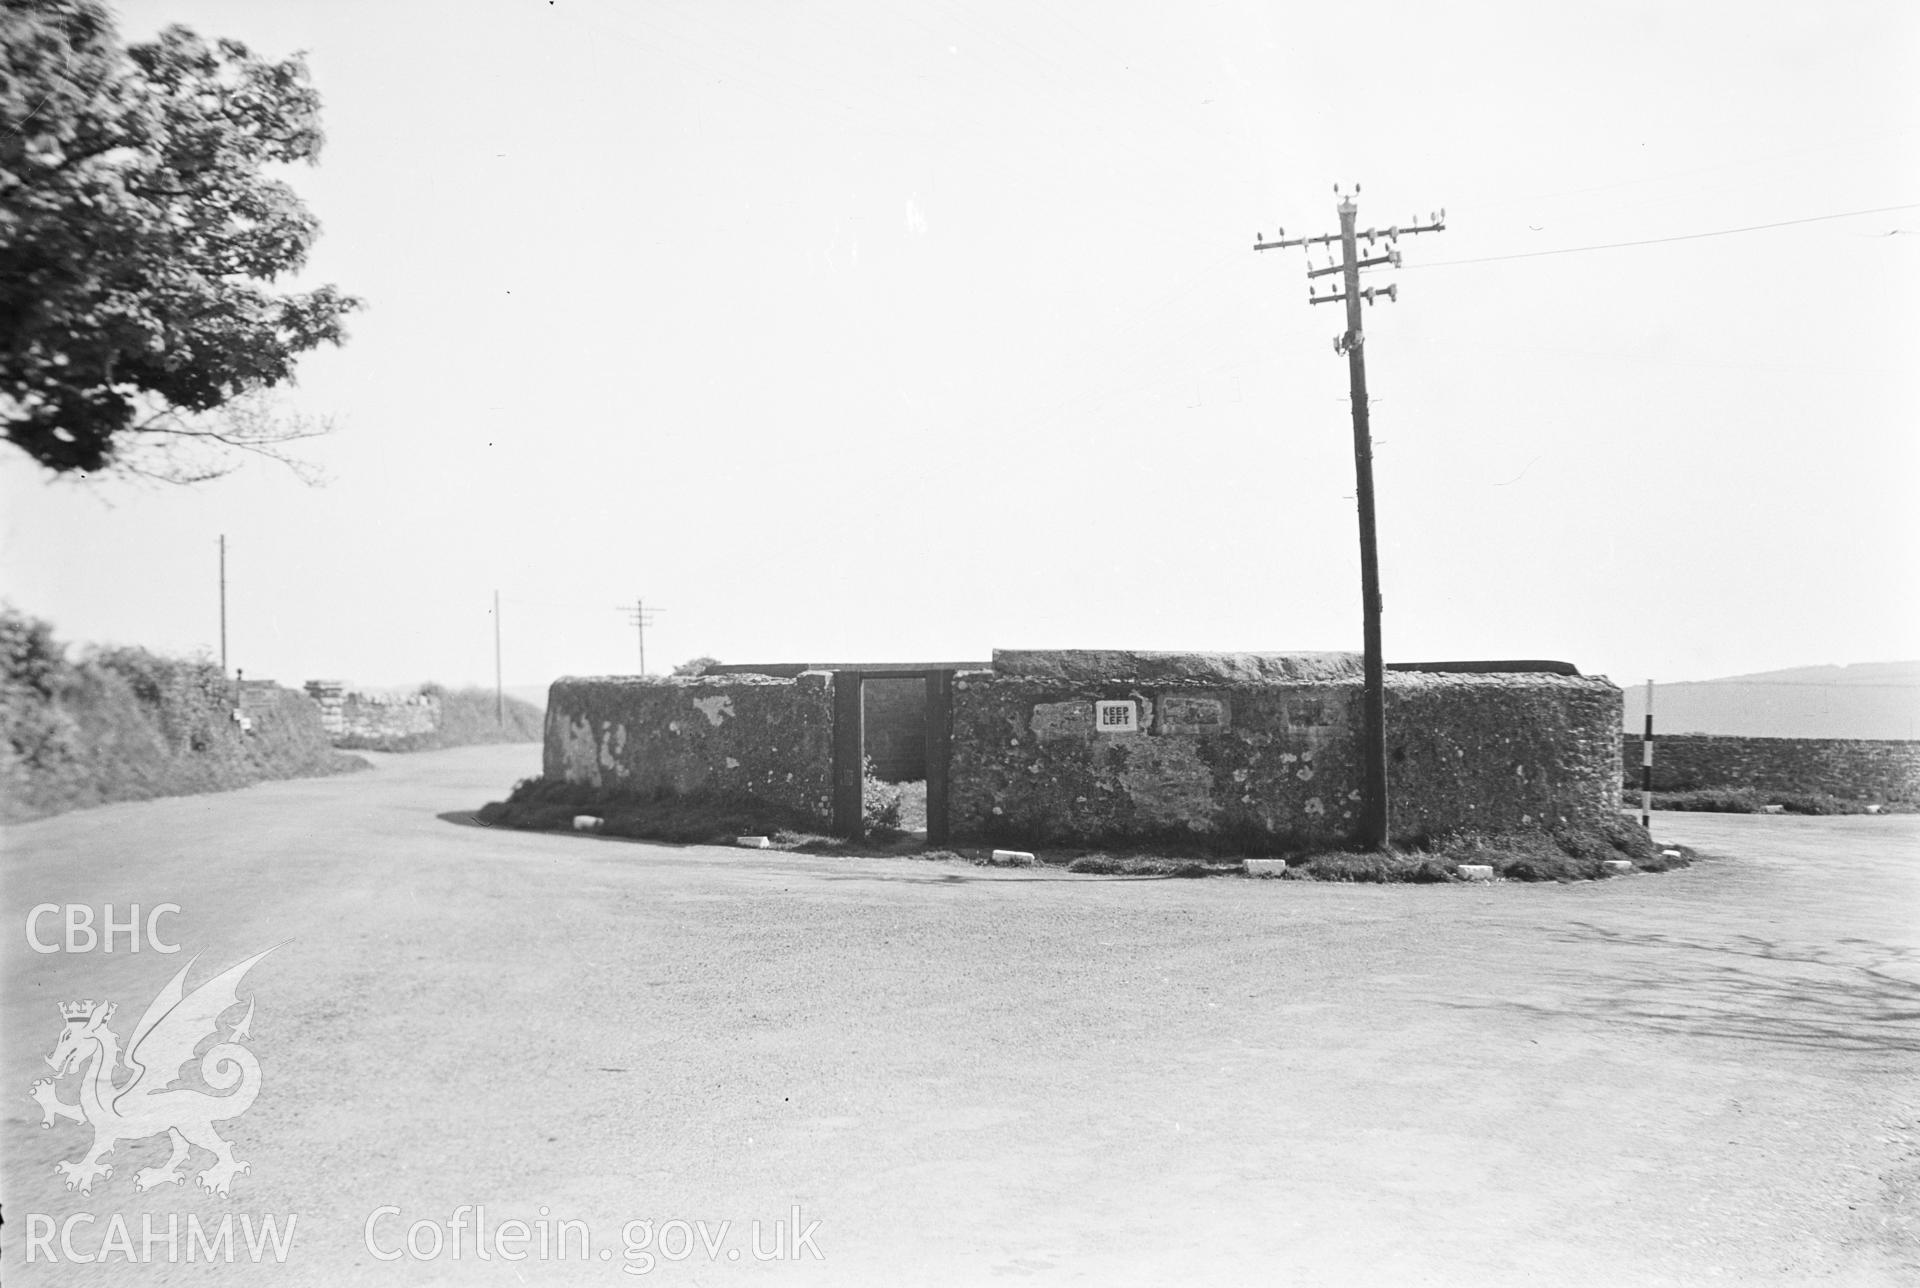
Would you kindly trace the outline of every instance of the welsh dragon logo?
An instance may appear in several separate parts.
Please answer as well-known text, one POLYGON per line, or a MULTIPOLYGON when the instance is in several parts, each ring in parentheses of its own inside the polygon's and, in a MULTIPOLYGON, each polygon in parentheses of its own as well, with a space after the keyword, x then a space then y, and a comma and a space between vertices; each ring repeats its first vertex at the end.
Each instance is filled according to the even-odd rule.
POLYGON ((187 994, 183 981, 197 959, 188 962, 149 1004, 123 1052, 126 1075, 115 1082, 123 1060, 119 1039, 107 1023, 117 1011, 115 1004, 90 1000, 60 1004, 64 1027, 47 1061, 55 1077, 34 1082, 31 1097, 42 1107, 46 1129, 59 1117, 94 1126, 94 1144, 81 1160, 56 1163, 67 1189, 90 1195, 95 1179, 113 1177, 114 1167, 101 1161, 120 1141, 134 1141, 166 1133, 173 1149, 164 1167, 141 1168, 133 1178, 141 1192, 164 1183, 185 1184, 182 1168, 194 1145, 215 1155, 215 1164, 197 1174, 198 1183, 214 1194, 227 1195, 235 1173, 250 1171, 250 1164, 236 1160, 230 1144, 213 1131, 212 1122, 237 1118, 253 1104, 261 1084, 260 1064, 244 1045, 254 1013, 251 996, 244 1017, 198 1059, 199 1076, 220 1095, 176 1084, 187 1073, 197 1047, 209 1037, 219 1038, 219 1017, 238 1004, 237 987, 247 971, 274 949, 270 948, 235 965, 187 994), (62 1101, 56 1091, 56 1081, 72 1073, 79 1075, 79 1102, 62 1101))

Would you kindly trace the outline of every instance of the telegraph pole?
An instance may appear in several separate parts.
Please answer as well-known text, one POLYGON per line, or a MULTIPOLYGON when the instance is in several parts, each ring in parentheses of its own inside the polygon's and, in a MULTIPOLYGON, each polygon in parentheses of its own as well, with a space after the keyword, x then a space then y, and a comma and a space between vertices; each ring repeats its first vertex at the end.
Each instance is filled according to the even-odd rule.
POLYGON ((495 627, 496 681, 496 714, 498 727, 504 728, 504 695, 502 679, 500 597, 497 588, 493 593, 493 623, 495 627))
POLYGON ((222 533, 219 538, 219 602, 220 624, 220 646, 222 677, 224 682, 228 672, 226 589, 226 546, 225 537, 222 533))
POLYGON ((1643 757, 1641 784, 1641 821, 1643 828, 1650 830, 1651 799, 1652 791, 1651 786, 1654 763, 1655 742, 1653 709, 1654 703, 1654 681, 1650 677, 1646 682, 1646 708, 1644 716, 1643 757))
POLYGON ((646 607, 643 600, 637 598, 632 606, 618 606, 615 610, 629 615, 630 621, 636 627, 638 642, 639 672, 643 677, 647 673, 645 647, 645 631, 648 626, 653 625, 653 614, 667 610, 646 607))
POLYGON ((1376 266, 1401 264, 1396 242, 1400 235, 1444 230, 1444 210, 1430 216, 1428 223, 1357 230, 1357 184, 1352 195, 1342 195, 1337 207, 1341 232, 1299 238, 1268 241, 1256 233, 1255 251, 1301 246, 1308 254, 1309 303, 1345 302, 1347 330, 1334 339, 1334 349, 1348 358, 1360 545, 1363 616, 1363 793, 1358 839, 1369 848, 1386 849, 1390 837, 1384 708, 1384 665, 1381 628, 1383 604, 1379 582, 1375 503, 1361 303, 1374 304, 1377 294, 1397 303, 1397 286, 1360 288, 1360 270, 1376 266), (1311 263, 1313 245, 1340 245, 1341 261, 1317 268, 1311 263), (1342 290, 1321 295, 1313 279, 1340 273, 1342 290), (1389 245, 1384 254, 1362 260, 1358 243, 1363 237, 1370 252, 1382 237, 1389 245))

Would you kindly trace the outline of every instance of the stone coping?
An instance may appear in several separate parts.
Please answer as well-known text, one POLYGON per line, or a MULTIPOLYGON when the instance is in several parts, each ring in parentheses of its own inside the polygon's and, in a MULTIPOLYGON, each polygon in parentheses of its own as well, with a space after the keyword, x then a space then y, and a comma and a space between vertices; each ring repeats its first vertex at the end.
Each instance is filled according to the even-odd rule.
POLYGON ((1218 684, 1305 683, 1361 678, 1364 670, 1361 654, 1338 652, 1184 652, 1141 650, 993 650, 993 671, 1002 676, 1058 681, 1168 683, 1197 681, 1218 684))

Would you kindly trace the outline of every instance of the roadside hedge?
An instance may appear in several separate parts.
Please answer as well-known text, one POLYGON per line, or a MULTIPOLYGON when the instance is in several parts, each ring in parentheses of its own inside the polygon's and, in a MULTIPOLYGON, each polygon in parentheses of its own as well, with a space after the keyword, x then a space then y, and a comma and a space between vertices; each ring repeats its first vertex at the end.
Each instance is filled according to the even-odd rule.
POLYGON ((304 694, 253 686, 247 697, 248 726, 235 719, 236 694, 212 661, 169 657, 136 647, 88 648, 72 658, 48 622, 0 606, 0 820, 17 821, 115 801, 225 790, 271 779, 329 774, 366 767, 364 760, 334 751, 320 723, 318 708, 304 694))

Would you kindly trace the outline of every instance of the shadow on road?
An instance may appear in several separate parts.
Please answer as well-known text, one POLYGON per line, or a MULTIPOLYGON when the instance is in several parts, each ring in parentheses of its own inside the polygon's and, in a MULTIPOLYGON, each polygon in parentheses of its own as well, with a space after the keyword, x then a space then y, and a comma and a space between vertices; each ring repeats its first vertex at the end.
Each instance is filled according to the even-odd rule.
POLYGON ((879 873, 823 873, 817 878, 824 881, 869 881, 931 885, 946 885, 966 883, 975 879, 967 874, 951 873, 927 875, 879 873))
MULTIPOLYGON (((675 849, 695 848, 701 845, 711 845, 711 842, 683 842, 567 830, 521 829, 503 827, 498 829, 509 832, 522 832, 527 835, 565 837, 586 841, 626 843, 675 849)), ((475 810, 454 810, 434 815, 438 821, 464 827, 493 830, 497 826, 479 820, 475 810)))
MULTIPOLYGON (((1024 872, 1003 874, 988 878, 984 872, 958 872, 929 875, 879 872, 823 873, 819 879, 830 881, 858 881, 901 882, 921 884, 946 884, 976 882, 989 879, 1002 882, 1041 883, 1079 882, 1102 878, 1079 875, 1028 875, 1024 872)), ((1164 880, 1173 878, 1156 876, 1145 878, 1110 878, 1136 880, 1140 879, 1164 880)))
MULTIPOLYGON (((951 872, 931 874, 908 872, 844 872, 819 874, 817 879, 828 881, 859 881, 932 885, 950 885, 974 882, 985 879, 984 874, 951 872)), ((842 852, 831 849, 775 849, 746 852, 763 856, 859 858, 914 858, 914 852, 898 848, 874 847, 842 852)), ((1127 881, 1157 881, 1183 879, 1172 875, 1150 874, 1066 874, 1030 875, 1023 873, 996 876, 992 879, 1040 882, 1082 882, 1090 880, 1127 881)), ((581 839, 623 842, 674 849, 700 848, 690 843, 603 836, 591 833, 537 832, 533 835, 577 836, 581 839)), ((488 829, 493 826, 479 820, 475 810, 454 810, 437 814, 435 819, 455 826, 488 829)))
POLYGON ((1920 984, 1888 972, 1893 968, 1920 968, 1913 950, 1866 939, 1845 939, 1826 944, 1794 944, 1744 934, 1717 942, 1658 933, 1626 934, 1583 922, 1552 938, 1582 948, 1620 948, 1624 953, 1593 959, 1581 979, 1603 986, 1556 1008, 1517 1002, 1452 1002, 1447 1004, 1475 1009, 1507 1009, 1544 1018, 1598 1019, 1649 1031, 1712 1037, 1813 1050, 1894 1053, 1920 1053, 1920 984))

